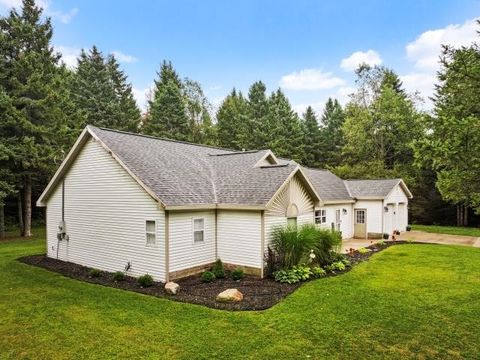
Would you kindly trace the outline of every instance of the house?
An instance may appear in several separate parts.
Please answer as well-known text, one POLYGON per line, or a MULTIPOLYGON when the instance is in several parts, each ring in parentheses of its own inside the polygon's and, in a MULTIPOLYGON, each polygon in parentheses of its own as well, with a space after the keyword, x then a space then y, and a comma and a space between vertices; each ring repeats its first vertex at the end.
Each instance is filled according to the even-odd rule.
POLYGON ((109 271, 119 271, 129 266, 129 274, 136 276, 149 273, 157 280, 166 281, 202 271, 219 257, 228 266, 241 266, 248 272, 262 276, 264 271, 264 256, 273 230, 277 225, 314 223, 341 231, 344 238, 373 236, 395 229, 404 230, 407 223, 407 205, 411 194, 402 180, 343 181, 328 171, 305 168, 293 161, 277 158, 270 150, 236 151, 87 126, 81 134, 39 199, 37 205, 46 207, 47 235, 47 256, 109 271))

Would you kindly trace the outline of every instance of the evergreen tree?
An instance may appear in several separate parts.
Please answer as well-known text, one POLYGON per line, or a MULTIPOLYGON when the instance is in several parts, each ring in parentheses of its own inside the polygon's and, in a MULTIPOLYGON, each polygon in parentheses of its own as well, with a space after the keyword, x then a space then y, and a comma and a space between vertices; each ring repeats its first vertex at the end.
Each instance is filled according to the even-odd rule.
POLYGON ((288 100, 281 90, 279 89, 273 93, 268 100, 268 112, 262 124, 265 127, 262 134, 267 147, 271 149, 276 155, 290 158, 299 162, 305 157, 302 126, 297 114, 293 110, 288 100))
POLYGON ((305 155, 302 162, 305 166, 314 167, 321 167, 325 165, 321 161, 321 149, 322 133, 321 133, 316 115, 312 107, 308 106, 303 116, 304 147, 305 155))
POLYGON ((186 78, 183 83, 184 94, 186 106, 186 110, 189 123, 189 141, 196 143, 199 143, 213 145, 216 143, 215 135, 215 131, 210 113, 211 109, 211 105, 205 95, 199 83, 190 79, 186 78))
POLYGON ((248 108, 247 101, 241 93, 233 89, 231 93, 224 99, 216 114, 218 143, 220 146, 239 150, 244 148, 248 148, 248 142, 251 136, 248 132, 248 108))
POLYGON ((267 147, 269 136, 271 129, 268 125, 269 103, 266 93, 266 87, 264 83, 260 81, 256 81, 249 89, 247 104, 248 104, 248 114, 247 133, 249 136, 246 142, 248 149, 259 149, 267 147))
POLYGON ((114 56, 110 55, 107 61, 107 65, 109 76, 112 81, 117 100, 120 110, 120 118, 118 119, 116 128, 122 130, 136 132, 139 130, 141 119, 141 113, 134 98, 131 84, 127 82, 127 77, 124 72, 120 69, 120 65, 114 56))
POLYGON ((336 166, 341 164, 342 160, 341 153, 343 145, 343 136, 342 129, 345 118, 344 112, 338 100, 329 98, 326 103, 321 120, 322 125, 321 132, 321 140, 319 145, 321 150, 321 161, 324 166, 336 166))
POLYGON ((2 116, 1 123, 2 130, 0 134, 3 145, 7 147, 9 170, 18 180, 15 188, 23 190, 23 208, 19 212, 24 216, 22 235, 31 237, 32 183, 45 182, 45 173, 51 170, 52 159, 56 156, 54 143, 56 128, 62 120, 62 110, 59 106, 62 90, 58 81, 58 55, 54 54, 51 44, 52 28, 50 19, 42 20, 42 9, 36 6, 34 0, 23 0, 20 14, 14 8, 7 16, 0 19, 0 86, 3 90, 2 101, 14 112, 15 120, 11 121, 8 116, 2 116))
POLYGON ((148 117, 142 130, 145 134, 179 140, 189 140, 190 130, 186 109, 186 104, 182 84, 171 63, 164 61, 158 74, 159 79, 155 81, 155 87, 152 100, 149 103, 148 117))

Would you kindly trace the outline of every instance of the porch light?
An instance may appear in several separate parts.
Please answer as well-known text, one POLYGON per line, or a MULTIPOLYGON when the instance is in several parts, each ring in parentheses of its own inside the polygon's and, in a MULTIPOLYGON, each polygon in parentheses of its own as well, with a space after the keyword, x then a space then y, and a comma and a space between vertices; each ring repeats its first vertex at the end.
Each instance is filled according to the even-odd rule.
POLYGON ((343 208, 342 212, 343 210, 343 215, 346 215, 347 214, 347 210, 348 209, 344 208, 343 208))
POLYGON ((384 210, 387 214, 388 210, 388 207, 386 206, 385 205, 384 210))

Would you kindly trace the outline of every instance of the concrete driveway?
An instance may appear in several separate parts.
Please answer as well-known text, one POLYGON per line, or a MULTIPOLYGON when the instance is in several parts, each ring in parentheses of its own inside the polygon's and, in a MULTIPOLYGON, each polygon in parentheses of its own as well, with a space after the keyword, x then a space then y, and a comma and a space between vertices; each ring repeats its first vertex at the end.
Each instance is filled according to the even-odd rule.
MULTIPOLYGON (((402 232, 401 235, 397 236, 397 240, 411 240, 421 242, 442 244, 451 245, 459 245, 476 247, 480 247, 480 238, 467 236, 453 235, 433 233, 429 233, 420 231, 412 231, 408 232, 402 232)), ((358 239, 347 239, 343 241, 342 248, 342 252, 347 252, 349 248, 357 249, 368 246, 381 240, 379 239, 372 240, 358 239)))

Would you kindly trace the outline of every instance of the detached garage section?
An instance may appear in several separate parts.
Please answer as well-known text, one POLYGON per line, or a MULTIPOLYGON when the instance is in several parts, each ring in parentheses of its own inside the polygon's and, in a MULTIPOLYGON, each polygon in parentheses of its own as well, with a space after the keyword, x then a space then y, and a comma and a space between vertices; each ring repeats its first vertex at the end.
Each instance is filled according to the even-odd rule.
POLYGON ((381 180, 346 180, 345 183, 352 197, 356 199, 353 211, 353 236, 356 238, 381 238, 383 233, 391 235, 395 230, 400 231, 405 231, 408 224, 408 202, 412 195, 402 179, 385 179, 381 180))

